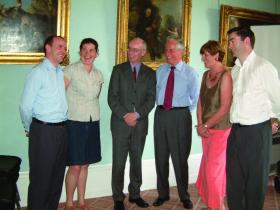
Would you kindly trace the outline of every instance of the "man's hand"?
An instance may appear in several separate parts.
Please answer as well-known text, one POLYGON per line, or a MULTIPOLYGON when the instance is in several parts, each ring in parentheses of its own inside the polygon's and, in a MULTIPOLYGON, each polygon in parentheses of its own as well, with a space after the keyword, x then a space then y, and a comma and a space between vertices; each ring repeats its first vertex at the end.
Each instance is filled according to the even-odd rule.
POLYGON ((275 121, 276 122, 272 122, 272 134, 273 134, 277 133, 279 126, 279 124, 275 121))
POLYGON ((125 122, 126 122, 127 125, 132 127, 136 126, 137 122, 137 120, 138 116, 137 116, 136 112, 132 112, 125 114, 124 118, 123 116, 125 122))
POLYGON ((29 137, 29 132, 25 130, 25 133, 26 137, 29 137))

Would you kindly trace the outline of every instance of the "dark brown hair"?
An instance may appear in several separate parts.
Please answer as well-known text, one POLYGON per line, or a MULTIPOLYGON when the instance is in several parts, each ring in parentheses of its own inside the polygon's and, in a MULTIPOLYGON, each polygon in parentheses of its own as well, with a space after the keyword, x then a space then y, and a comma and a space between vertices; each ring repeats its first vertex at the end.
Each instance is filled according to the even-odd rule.
POLYGON ((45 40, 44 45, 44 52, 46 55, 46 45, 50 45, 51 46, 53 42, 54 38, 56 38, 56 37, 64 39, 62 36, 54 35, 50 35, 52 36, 48 36, 45 40))
POLYGON ((228 35, 235 32, 241 39, 242 41, 247 37, 249 37, 252 49, 253 47, 254 49, 255 40, 255 36, 252 30, 248 27, 235 27, 231 29, 227 32, 228 35))

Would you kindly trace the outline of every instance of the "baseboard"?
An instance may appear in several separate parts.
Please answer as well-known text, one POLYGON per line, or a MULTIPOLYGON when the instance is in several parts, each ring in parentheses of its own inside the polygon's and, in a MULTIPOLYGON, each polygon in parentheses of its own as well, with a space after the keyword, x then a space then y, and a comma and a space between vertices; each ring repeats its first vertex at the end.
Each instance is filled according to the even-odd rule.
MULTIPOLYGON (((86 198, 100 197, 105 196, 109 196, 112 194, 111 189, 111 163, 106 165, 92 165, 89 167, 86 194, 86 198)), ((155 162, 152 158, 152 160, 143 160, 142 164, 143 182, 141 189, 142 190, 156 189, 156 177, 155 162)), ((28 185, 29 181, 28 172, 20 172, 19 179, 17 183, 21 200, 21 206, 27 206, 27 193, 28 185)), ((193 184, 196 180, 198 173, 201 158, 201 154, 195 154, 189 156, 189 182, 193 184)), ((176 182, 172 165, 172 163, 170 160, 170 171, 169 180, 170 186, 175 186, 176 182)), ((127 187, 129 183, 129 164, 127 164, 125 174, 125 183, 124 192, 127 192, 127 187)), ((63 185, 63 191, 61 197, 60 202, 64 202, 66 197, 65 192, 65 187, 63 185)))

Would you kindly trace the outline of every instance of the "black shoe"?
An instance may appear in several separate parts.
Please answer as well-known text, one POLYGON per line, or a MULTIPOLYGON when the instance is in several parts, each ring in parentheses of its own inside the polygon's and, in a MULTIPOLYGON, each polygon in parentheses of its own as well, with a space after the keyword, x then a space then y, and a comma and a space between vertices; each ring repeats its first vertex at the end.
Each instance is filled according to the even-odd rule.
POLYGON ((276 192, 280 193, 280 180, 278 176, 275 176, 274 179, 274 185, 276 192))
POLYGON ((136 203, 136 205, 142 208, 147 208, 149 205, 147 202, 140 197, 139 198, 133 199, 134 198, 129 198, 129 202, 132 203, 136 203))
POLYGON ((114 204, 114 210, 125 210, 125 209, 123 201, 115 201, 114 204))
POLYGON ((164 202, 169 200, 171 198, 167 197, 163 198, 158 197, 153 203, 153 206, 159 206, 163 205, 164 202))
POLYGON ((193 208, 193 204, 191 200, 189 199, 185 199, 187 200, 182 200, 182 201, 184 208, 188 209, 192 209, 193 208))

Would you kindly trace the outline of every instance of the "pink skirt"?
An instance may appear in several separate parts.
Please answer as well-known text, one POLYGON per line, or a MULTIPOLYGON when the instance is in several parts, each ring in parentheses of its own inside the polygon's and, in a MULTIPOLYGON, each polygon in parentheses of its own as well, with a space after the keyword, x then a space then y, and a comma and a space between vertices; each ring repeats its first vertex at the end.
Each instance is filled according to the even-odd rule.
POLYGON ((202 138, 202 143, 203 153, 201 162, 199 172, 198 178, 195 185, 202 200, 208 207, 213 208, 219 208, 220 210, 224 209, 224 199, 226 191, 226 155, 227 139, 231 129, 230 128, 222 130, 209 129, 210 137, 206 138, 202 138))

